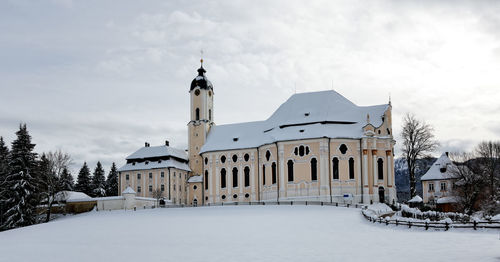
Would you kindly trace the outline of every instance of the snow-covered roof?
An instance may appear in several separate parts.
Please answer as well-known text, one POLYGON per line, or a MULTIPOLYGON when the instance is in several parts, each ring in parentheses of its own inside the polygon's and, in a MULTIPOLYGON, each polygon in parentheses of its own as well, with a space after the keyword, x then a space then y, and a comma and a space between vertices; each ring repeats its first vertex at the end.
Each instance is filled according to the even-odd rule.
POLYGON ((419 203, 423 202, 423 200, 420 196, 416 195, 416 196, 409 200, 408 202, 411 203, 419 203))
POLYGON ((129 186, 121 193, 124 194, 136 194, 136 192, 129 186))
POLYGON ((203 177, 201 175, 197 175, 195 176, 191 176, 188 180, 187 182, 190 183, 203 182, 203 177))
POLYGON ((426 173, 421 177, 421 181, 430 180, 440 180, 451 179, 455 177, 455 175, 452 170, 456 169, 456 167, 449 158, 446 153, 443 153, 434 163, 426 173))
POLYGON ((91 197, 86 194, 82 192, 70 191, 61 191, 55 194, 54 200, 60 202, 65 201, 71 201, 77 199, 91 199, 91 197))
POLYGON ((382 117, 390 105, 386 104, 373 106, 358 106, 333 90, 325 91, 295 94, 279 107, 267 120, 234 124, 214 126, 210 129, 206 142, 199 153, 224 150, 251 148, 280 141, 327 137, 334 138, 359 138, 364 136, 363 128, 366 124, 367 115, 371 116, 370 124, 377 127, 383 124, 382 117))
POLYGON ((183 150, 163 145, 164 146, 154 146, 150 147, 150 146, 141 148, 126 158, 127 160, 138 159, 143 159, 156 157, 160 157, 169 156, 176 157, 181 159, 188 160, 188 158, 187 153, 183 150))
POLYGON ((443 197, 439 198, 436 202, 438 204, 453 203, 457 203, 458 201, 457 197, 453 196, 448 196, 450 197, 443 197))
POLYGON ((183 163, 178 161, 174 159, 167 159, 169 160, 153 161, 147 161, 132 163, 128 163, 118 169, 118 171, 122 172, 126 171, 139 170, 158 169, 165 168, 175 168, 181 170, 187 171, 191 171, 187 163, 183 163))

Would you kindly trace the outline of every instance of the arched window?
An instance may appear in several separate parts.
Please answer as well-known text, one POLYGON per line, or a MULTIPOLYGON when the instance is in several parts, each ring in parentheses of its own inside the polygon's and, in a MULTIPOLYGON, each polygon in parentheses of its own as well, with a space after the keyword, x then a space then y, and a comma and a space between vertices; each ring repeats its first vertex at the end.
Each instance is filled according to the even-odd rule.
POLYGON ((232 157, 233 162, 237 162, 238 158, 238 157, 235 153, 232 157))
POLYGON ((222 163, 225 163, 226 159, 227 158, 223 155, 222 154, 221 158, 220 158, 222 163))
POLYGON ((293 182, 294 180, 294 164, 292 160, 290 160, 287 162, 288 172, 288 182, 293 182))
POLYGON ((209 119, 211 122, 212 118, 212 112, 210 108, 209 110, 209 119))
POLYGON ((299 149, 299 156, 302 156, 300 157, 304 156, 304 152, 305 154, 304 150, 305 150, 304 146, 300 146, 299 149))
POLYGON ((248 166, 244 168, 244 186, 246 187, 250 186, 250 169, 248 166))
POLYGON ((220 172, 221 174, 221 188, 226 188, 226 169, 224 168, 222 168, 220 172))
POLYGON ((244 156, 244 160, 247 161, 249 160, 249 154, 245 154, 244 156))
POLYGON ((276 184, 277 179, 276 168, 276 164, 274 161, 272 164, 272 184, 276 184))
POLYGON ((263 176, 262 183, 264 186, 266 183, 266 176, 265 169, 265 165, 262 165, 262 172, 263 176))
POLYGON ((232 170, 232 183, 233 187, 238 187, 238 170, 235 166, 232 170))
POLYGON ((208 190, 208 170, 205 170, 204 185, 205 183, 205 190, 208 190))
POLYGON ((317 181, 317 162, 316 158, 312 158, 310 162, 311 168, 311 180, 313 181, 317 181))
POLYGON ((355 159, 351 158, 349 160, 349 179, 354 179, 354 160, 355 159))
POLYGON ((379 158, 377 162, 378 166, 378 178, 379 180, 383 180, 384 179, 383 172, 384 170, 383 165, 383 161, 384 163, 383 159, 379 158))
POLYGON ((196 108, 195 113, 196 111, 196 120, 199 120, 200 118, 200 112, 199 108, 196 108))
POLYGON ((339 178, 339 161, 337 157, 335 157, 334 159, 333 157, 332 164, 332 172, 333 172, 332 176, 334 180, 338 180, 339 178))

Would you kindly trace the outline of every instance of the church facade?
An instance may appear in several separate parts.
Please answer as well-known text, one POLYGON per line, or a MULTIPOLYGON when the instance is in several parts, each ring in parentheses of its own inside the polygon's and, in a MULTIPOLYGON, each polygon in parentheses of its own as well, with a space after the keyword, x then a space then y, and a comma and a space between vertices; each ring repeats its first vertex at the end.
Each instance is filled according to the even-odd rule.
MULTIPOLYGON (((179 149, 175 157, 165 149, 162 156, 155 156, 142 147, 142 154, 135 153, 127 158, 127 164, 120 169, 120 192, 131 183, 130 175, 142 173, 162 175, 160 169, 164 172, 164 180, 158 179, 152 187, 161 185, 168 190, 173 190, 172 183, 183 187, 183 192, 174 202, 190 205, 215 204, 226 202, 287 201, 324 201, 346 203, 373 203, 382 202, 391 203, 396 200, 393 157, 395 141, 392 135, 392 107, 390 103, 372 106, 358 106, 333 90, 328 91, 294 94, 266 120, 216 126, 214 119, 214 89, 212 83, 207 79, 205 70, 202 65, 190 86, 190 120, 188 124, 188 146, 187 155, 182 155, 179 149), (152 161, 165 158, 164 164, 157 168, 134 169, 138 162, 152 161), (165 178, 173 169, 178 174, 185 174, 185 181, 172 181, 165 178), (128 173, 129 182, 124 179, 128 173), (168 160, 173 163, 167 167, 168 160), (134 154, 141 157, 133 158, 134 154)), ((171 196, 171 191, 165 192, 164 197, 171 196)), ((150 196, 144 191, 144 197, 150 196)))

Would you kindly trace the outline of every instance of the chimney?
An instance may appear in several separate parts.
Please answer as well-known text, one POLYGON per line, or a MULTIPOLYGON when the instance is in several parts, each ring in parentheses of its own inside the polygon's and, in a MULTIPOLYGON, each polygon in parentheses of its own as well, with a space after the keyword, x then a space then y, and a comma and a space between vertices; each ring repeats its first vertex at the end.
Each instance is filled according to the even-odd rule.
POLYGON ((149 147, 151 145, 147 142, 145 142, 145 147, 149 147))
POLYGON ((167 140, 165 140, 165 146, 169 146, 169 141, 167 140))

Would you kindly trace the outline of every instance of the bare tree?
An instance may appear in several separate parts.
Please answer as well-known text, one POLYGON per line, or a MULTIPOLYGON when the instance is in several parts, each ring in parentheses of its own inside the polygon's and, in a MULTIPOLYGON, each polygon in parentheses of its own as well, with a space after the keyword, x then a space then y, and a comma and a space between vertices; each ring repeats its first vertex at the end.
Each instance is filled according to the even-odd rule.
POLYGON ((487 177, 487 181, 489 192, 489 194, 493 199, 497 193, 500 176, 500 142, 495 142, 489 141, 487 142, 482 142, 477 146, 476 151, 480 165, 481 163, 482 170, 482 175, 487 177))
POLYGON ((408 113, 403 119, 402 133, 401 136, 403 140, 402 154, 407 163, 410 183, 410 198, 413 198, 416 194, 416 183, 415 172, 417 163, 417 159, 426 157, 428 153, 435 151, 440 144, 434 139, 433 128, 424 122, 417 119, 412 114, 408 113))
POLYGON ((485 177, 480 174, 482 169, 473 153, 456 153, 451 155, 451 158, 456 165, 449 171, 455 179, 454 185, 455 187, 453 191, 455 196, 456 196, 457 206, 461 212, 466 213, 470 215, 476 209, 476 205, 480 199, 482 191, 485 185, 485 177))
POLYGON ((70 155, 61 151, 62 150, 58 150, 54 152, 49 152, 42 157, 42 161, 41 166, 42 166, 41 181, 43 192, 42 191, 43 196, 47 201, 46 222, 50 221, 51 211, 53 204, 59 200, 56 199, 56 195, 62 188, 61 177, 63 174, 64 170, 68 168, 72 161, 70 155))
POLYGON ((158 189, 153 190, 152 195, 154 199, 155 197, 157 204, 156 202, 156 206, 159 206, 159 202, 162 197, 163 199, 163 190, 162 192, 160 188, 156 188, 158 189))

